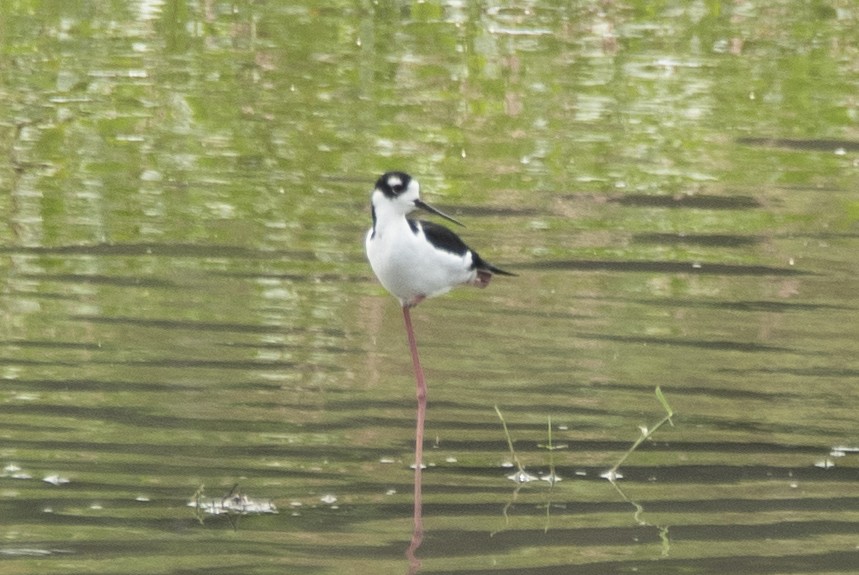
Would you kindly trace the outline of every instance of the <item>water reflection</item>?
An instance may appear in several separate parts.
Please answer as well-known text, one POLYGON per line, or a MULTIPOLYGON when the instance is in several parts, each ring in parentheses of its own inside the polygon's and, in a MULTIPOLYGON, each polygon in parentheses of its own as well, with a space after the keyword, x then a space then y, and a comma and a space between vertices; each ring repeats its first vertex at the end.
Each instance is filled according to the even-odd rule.
POLYGON ((423 542, 424 533, 423 522, 422 491, 422 464, 416 464, 414 478, 414 503, 413 528, 410 542, 405 554, 409 564, 408 574, 412 575, 420 572, 422 563, 418 556, 418 552, 423 542))

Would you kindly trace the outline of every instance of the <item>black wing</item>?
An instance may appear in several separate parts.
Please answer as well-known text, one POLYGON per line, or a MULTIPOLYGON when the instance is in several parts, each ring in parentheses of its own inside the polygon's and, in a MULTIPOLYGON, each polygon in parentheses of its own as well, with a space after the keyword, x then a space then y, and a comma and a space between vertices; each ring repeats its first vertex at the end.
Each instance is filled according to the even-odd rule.
POLYGON ((419 220, 421 221, 408 220, 411 228, 416 234, 418 224, 422 228, 427 239, 436 247, 457 255, 463 256, 470 251, 472 255, 472 269, 485 270, 502 275, 515 276, 515 274, 508 272, 497 267, 482 259, 479 254, 467 246, 459 236, 449 229, 444 226, 429 221, 419 220))
POLYGON ((433 222, 421 220, 420 221, 408 220, 413 231, 417 232, 417 227, 419 224, 427 239, 433 246, 451 253, 462 256, 466 254, 471 249, 454 232, 443 226, 433 222))

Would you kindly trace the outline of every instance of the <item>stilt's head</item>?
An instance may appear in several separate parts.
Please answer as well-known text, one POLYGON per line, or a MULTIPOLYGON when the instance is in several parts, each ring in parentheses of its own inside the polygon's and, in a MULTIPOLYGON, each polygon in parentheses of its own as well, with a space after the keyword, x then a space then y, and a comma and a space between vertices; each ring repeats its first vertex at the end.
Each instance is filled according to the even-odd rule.
POLYGON ((374 223, 379 219, 402 217, 417 209, 421 209, 440 216, 452 222, 462 225, 457 220, 424 202, 420 198, 420 185, 417 180, 403 172, 392 171, 384 174, 378 179, 371 196, 372 208, 374 223))

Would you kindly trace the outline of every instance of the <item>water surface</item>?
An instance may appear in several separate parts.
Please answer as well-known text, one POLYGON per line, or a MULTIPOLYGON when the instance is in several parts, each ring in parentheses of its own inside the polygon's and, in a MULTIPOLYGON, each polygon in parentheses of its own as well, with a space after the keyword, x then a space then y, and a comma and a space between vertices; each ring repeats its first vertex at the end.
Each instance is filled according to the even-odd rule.
POLYGON ((423 492, 425 539, 418 553, 422 573, 848 573, 856 569, 859 509, 857 249, 859 245, 856 7, 775 2, 570 5, 433 2, 239 4, 131 1, 95 6, 22 2, 0 9, 0 273, 3 328, 0 343, 0 560, 3 573, 404 573, 411 529, 414 386, 399 306, 375 283, 362 251, 371 185, 385 169, 404 169, 420 179, 428 199, 467 224, 462 234, 485 258, 520 275, 423 303, 413 314, 430 391, 423 492), (616 487, 601 476, 666 413, 653 391, 659 386, 676 414, 623 462, 616 487), (268 506, 246 514, 196 514, 189 501, 228 502, 233 496, 268 506), (517 460, 536 481, 514 483, 517 460), (503 415, 516 455, 511 454, 496 406, 503 415))

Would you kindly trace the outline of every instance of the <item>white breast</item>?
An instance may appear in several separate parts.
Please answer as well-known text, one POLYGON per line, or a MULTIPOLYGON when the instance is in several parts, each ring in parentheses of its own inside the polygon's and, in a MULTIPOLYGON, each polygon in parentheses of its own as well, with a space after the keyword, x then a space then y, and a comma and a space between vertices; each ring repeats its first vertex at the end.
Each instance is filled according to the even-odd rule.
POLYGON ((374 235, 372 228, 368 233, 365 244, 368 258, 373 270, 383 286, 404 304, 420 297, 432 297, 445 293, 457 285, 474 281, 477 272, 472 268, 472 256, 470 251, 460 255, 437 249, 428 242, 422 231, 414 233, 405 218, 399 218, 382 227, 377 224, 374 235))

